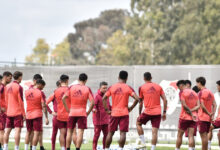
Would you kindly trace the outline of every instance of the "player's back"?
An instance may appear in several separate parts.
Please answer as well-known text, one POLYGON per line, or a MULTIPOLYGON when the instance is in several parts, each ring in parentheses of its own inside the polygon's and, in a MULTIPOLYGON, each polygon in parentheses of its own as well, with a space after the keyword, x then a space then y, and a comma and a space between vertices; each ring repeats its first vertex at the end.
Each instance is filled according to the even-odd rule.
MULTIPOLYGON (((202 101, 204 104, 204 105, 209 112, 212 112, 212 104, 213 106, 214 97, 213 93, 209 90, 205 88, 206 89, 202 89, 199 93, 199 98, 201 103, 202 101)), ((202 108, 200 108, 199 111, 199 119, 203 121, 210 121, 210 116, 204 112, 202 108)))
MULTIPOLYGON (((185 89, 185 91, 184 89, 181 95, 181 98, 180 99, 184 101, 185 101, 185 102, 188 108, 189 107, 191 109, 195 107, 196 106, 199 99, 198 98, 197 92, 196 94, 193 90, 189 89, 185 89)), ((187 113, 186 112, 184 108, 183 107, 182 105, 181 111, 180 118, 186 120, 192 120, 192 117, 187 113)), ((197 112, 195 111, 192 113, 196 116, 197 116, 197 112)))
MULTIPOLYGON (((57 119, 61 121, 68 121, 68 118, 69 114, 66 110, 63 103, 62 99, 64 94, 68 91, 69 88, 66 86, 62 86, 58 88, 54 91, 55 100, 57 105, 57 119)), ((69 99, 66 99, 66 103, 69 108, 69 99)))
POLYGON ((6 93, 7 109, 7 116, 13 117, 14 116, 22 115, 22 109, 23 108, 19 107, 20 106, 20 102, 18 101, 23 101, 23 90, 22 88, 17 81, 13 81, 13 82, 6 86, 6 93))
POLYGON ((112 116, 123 116, 128 115, 128 108, 129 96, 133 96, 134 92, 134 91, 130 86, 125 83, 124 83, 119 82, 109 87, 108 91, 106 93, 107 96, 112 96, 112 116))
POLYGON ((27 105, 26 114, 27 119, 34 119, 40 117, 42 117, 43 113, 42 112, 42 102, 44 102, 44 95, 42 91, 36 88, 29 88, 29 89, 25 91, 25 96, 27 105))
MULTIPOLYGON (((162 94, 164 94, 163 90, 161 86, 155 83, 151 82, 147 83, 146 83, 139 88, 139 94, 140 98, 142 98, 143 99, 145 108, 148 108, 148 110, 156 108, 160 109, 159 108, 161 107, 160 102, 160 98, 162 94)), ((160 111, 159 109, 158 111, 160 111)))
POLYGON ((69 89, 68 94, 70 98, 71 103, 71 107, 70 114, 72 116, 86 116, 86 108, 88 99, 91 100, 93 100, 93 95, 90 88, 84 85, 78 84, 76 85, 72 85, 69 89))

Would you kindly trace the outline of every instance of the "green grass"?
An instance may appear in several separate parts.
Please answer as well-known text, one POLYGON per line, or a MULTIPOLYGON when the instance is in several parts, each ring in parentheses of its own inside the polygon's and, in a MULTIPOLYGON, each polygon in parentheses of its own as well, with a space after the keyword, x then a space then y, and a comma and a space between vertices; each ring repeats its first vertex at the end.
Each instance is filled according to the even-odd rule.
MULTIPOLYGON (((83 144, 81 148, 81 150, 92 150, 92 142, 87 143, 89 144, 83 144)), ((157 147, 156 150, 172 150, 176 148, 162 147, 157 147)), ((51 150, 51 144, 49 143, 45 143, 44 146, 46 149, 47 150, 51 150)), ((9 143, 9 150, 14 150, 14 143, 9 143)), ((24 150, 24 143, 21 143, 20 146, 20 150, 24 150)), ((56 150, 60 150, 60 147, 58 143, 56 145, 56 150)), ((75 149, 72 144, 71 150, 75 150, 75 149)), ((188 149, 183 149, 183 148, 180 150, 186 150, 188 149)), ((149 150, 150 148, 151 147, 147 147, 148 149, 149 150)), ((39 150, 39 147, 36 149, 39 150)), ((102 142, 98 143, 101 144, 101 143, 102 142)))

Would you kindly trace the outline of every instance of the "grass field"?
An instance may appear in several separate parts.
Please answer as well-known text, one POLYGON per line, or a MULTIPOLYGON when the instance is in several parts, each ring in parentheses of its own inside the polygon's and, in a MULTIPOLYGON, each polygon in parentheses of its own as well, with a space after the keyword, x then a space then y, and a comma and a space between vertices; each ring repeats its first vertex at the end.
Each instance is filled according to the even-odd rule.
MULTIPOLYGON (((89 144, 83 144, 81 148, 81 150, 92 150, 92 142, 87 143, 89 144)), ((164 147, 157 147, 156 150, 173 150, 176 148, 164 147)), ((49 143, 45 143, 44 145, 46 149, 47 150, 51 150, 51 144, 49 143)), ((14 150, 14 143, 9 143, 9 150, 14 150)), ((20 150, 24 150, 24 143, 21 143, 20 146, 20 150)), ((58 143, 56 145, 56 150, 60 150, 60 147, 58 143)), ((75 148, 73 146, 73 144, 71 150, 75 150, 75 148)), ((183 148, 182 148, 181 150, 188 150, 183 148)), ((151 147, 147 147, 148 149, 149 150, 150 148, 151 147)), ((39 147, 36 149, 39 150, 39 147)))

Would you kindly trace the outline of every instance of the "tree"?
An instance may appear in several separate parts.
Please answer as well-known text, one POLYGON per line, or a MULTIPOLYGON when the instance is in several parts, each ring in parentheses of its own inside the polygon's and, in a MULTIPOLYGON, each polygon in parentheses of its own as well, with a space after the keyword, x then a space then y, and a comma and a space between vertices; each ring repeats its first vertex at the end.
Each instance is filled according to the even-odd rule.
POLYGON ((27 63, 35 63, 44 64, 48 64, 48 58, 49 46, 44 39, 41 38, 37 40, 36 45, 33 49, 32 54, 28 56, 27 55, 25 59, 27 63))
POLYGON ((55 64, 59 65, 64 64, 70 64, 71 60, 70 47, 70 45, 66 37, 64 40, 65 41, 63 41, 60 43, 56 45, 55 49, 53 49, 52 54, 52 59, 54 63, 55 64))

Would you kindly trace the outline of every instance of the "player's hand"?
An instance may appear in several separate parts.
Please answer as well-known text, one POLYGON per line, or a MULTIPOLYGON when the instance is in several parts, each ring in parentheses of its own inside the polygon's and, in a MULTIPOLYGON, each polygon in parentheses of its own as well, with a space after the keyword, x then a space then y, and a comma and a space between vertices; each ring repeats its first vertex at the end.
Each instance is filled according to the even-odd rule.
POLYGON ((94 112, 92 113, 97 113, 97 110, 95 109, 91 110, 94 112))
POLYGON ((23 119, 24 122, 26 120, 26 116, 24 114, 23 119))
POLYGON ((197 121, 197 117, 194 115, 192 115, 192 118, 195 123, 197 121))
POLYGON ((109 109, 107 112, 108 115, 111 115, 111 111, 109 109))
POLYGON ((133 109, 134 108, 128 107, 128 111, 131 112, 133 109))
POLYGON ((46 125, 49 125, 49 121, 47 117, 46 120, 46 125))
POLYGON ((54 116, 57 116, 57 113, 56 112, 52 112, 53 117, 54 116))
POLYGON ((0 111, 0 112, 4 112, 2 113, 6 112, 6 109, 5 108, 1 108, 0 111))
POLYGON ((162 116, 162 120, 165 121, 166 120, 166 116, 165 112, 162 116))

